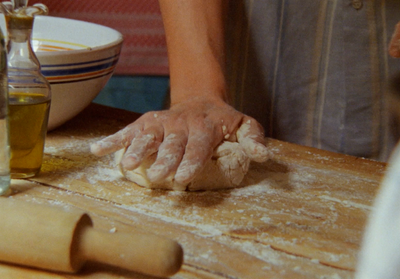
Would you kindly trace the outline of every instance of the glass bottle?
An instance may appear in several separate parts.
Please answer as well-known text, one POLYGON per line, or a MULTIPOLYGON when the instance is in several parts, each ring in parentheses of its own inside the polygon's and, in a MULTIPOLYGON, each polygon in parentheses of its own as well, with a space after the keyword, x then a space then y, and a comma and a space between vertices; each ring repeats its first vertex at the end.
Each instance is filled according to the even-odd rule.
POLYGON ((10 184, 10 167, 9 163, 10 159, 9 134, 8 111, 8 104, 7 71, 7 61, 5 45, 4 37, 2 32, 0 29, 0 195, 4 195, 8 193, 10 184))
POLYGON ((12 2, 3 2, 2 5, 6 20, 8 39, 7 43, 9 110, 10 141, 11 153, 10 165, 12 178, 25 178, 35 176, 40 170, 42 163, 44 146, 47 128, 51 97, 50 84, 40 72, 40 65, 31 45, 31 37, 34 20, 34 15, 43 15, 48 13, 46 6, 39 4, 32 6, 27 6, 27 0, 16 0, 12 2))

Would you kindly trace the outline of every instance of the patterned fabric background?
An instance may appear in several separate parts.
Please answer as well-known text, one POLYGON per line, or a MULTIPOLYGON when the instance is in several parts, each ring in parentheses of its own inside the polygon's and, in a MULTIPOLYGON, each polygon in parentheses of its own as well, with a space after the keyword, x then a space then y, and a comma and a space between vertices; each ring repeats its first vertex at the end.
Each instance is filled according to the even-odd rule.
POLYGON ((164 32, 159 5, 157 0, 110 0, 106 1, 90 0, 66 0, 62 1, 54 0, 31 0, 28 4, 42 3, 48 6, 51 16, 62 17, 82 20, 100 24, 116 29, 124 35, 124 42, 120 58, 114 74, 132 75, 136 74, 141 75, 168 75, 168 63, 166 45, 164 32))

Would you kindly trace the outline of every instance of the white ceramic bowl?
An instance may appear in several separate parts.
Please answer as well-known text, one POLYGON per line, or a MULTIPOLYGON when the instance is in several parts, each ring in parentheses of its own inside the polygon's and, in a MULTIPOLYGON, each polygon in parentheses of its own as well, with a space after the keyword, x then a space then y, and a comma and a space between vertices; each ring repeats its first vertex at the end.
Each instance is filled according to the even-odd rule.
MULTIPOLYGON (((91 103, 105 85, 111 76, 118 61, 123 41, 121 33, 108 27, 83 21, 47 16, 35 16, 32 39, 32 46, 40 62, 43 75, 47 78, 51 85, 52 97, 48 130, 51 130, 61 125, 75 116, 91 103)), ((0 22, 4 34, 5 28, 4 17, 0 22)))

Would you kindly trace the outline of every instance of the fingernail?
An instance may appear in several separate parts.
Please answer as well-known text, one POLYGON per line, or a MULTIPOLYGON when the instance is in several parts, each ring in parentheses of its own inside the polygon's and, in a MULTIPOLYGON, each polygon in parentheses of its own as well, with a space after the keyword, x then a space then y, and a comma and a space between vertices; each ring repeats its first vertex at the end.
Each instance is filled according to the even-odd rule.
POLYGON ((136 156, 132 155, 128 155, 128 156, 125 155, 121 162, 122 167, 127 170, 132 170, 137 168, 140 164, 137 159, 136 156))
POLYGON ((150 167, 147 171, 147 175, 150 181, 153 182, 158 182, 163 179, 164 179, 166 175, 167 169, 165 166, 161 165, 157 165, 150 167))
POLYGON ((93 143, 91 144, 90 145, 90 150, 92 154, 97 155, 100 153, 101 149, 101 148, 97 143, 93 143))
POLYGON ((106 141, 98 141, 96 142, 91 144, 90 147, 90 151, 94 154, 98 156, 102 156, 108 153, 106 152, 113 147, 114 143, 106 141))
POLYGON ((254 147, 254 156, 253 160, 260 163, 264 162, 270 158, 270 152, 268 148, 266 146, 259 144, 254 147))
POLYGON ((193 163, 195 164, 184 162, 182 162, 177 171, 175 177, 175 181, 180 184, 186 184, 190 182, 194 177, 194 176, 198 169, 198 168, 202 166, 199 164, 193 163))

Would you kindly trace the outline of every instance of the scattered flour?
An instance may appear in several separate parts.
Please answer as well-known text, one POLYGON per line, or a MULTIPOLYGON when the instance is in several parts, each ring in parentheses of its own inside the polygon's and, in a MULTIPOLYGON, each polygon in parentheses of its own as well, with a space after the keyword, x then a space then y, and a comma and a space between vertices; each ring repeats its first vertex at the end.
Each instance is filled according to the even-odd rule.
POLYGON ((352 207, 360 209, 364 209, 369 211, 372 210, 372 206, 361 204, 346 200, 338 199, 330 196, 324 195, 320 195, 319 198, 335 202, 339 203, 344 206, 347 207, 352 207))
MULTIPOLYGON (((238 208, 224 212, 224 206, 212 205, 206 207, 197 204, 189 198, 194 197, 204 200, 209 197, 209 193, 201 192, 190 194, 178 191, 158 191, 142 189, 138 192, 122 192, 126 199, 133 202, 114 206, 138 213, 180 226, 185 230, 207 238, 214 237, 223 238, 231 231, 253 226, 254 222, 263 223, 267 226, 275 221, 273 214, 289 214, 294 217, 296 209, 288 208, 284 203, 279 211, 260 207, 258 203, 248 204, 248 208, 238 208), (217 216, 222 216, 226 213, 230 216, 241 216, 241 221, 214 218, 213 212, 217 212, 217 216), (209 219, 205 219, 204 210, 208 210, 209 219), (140 198, 146 200, 151 198, 153 202, 141 202, 140 198)), ((45 153, 55 162, 59 161, 60 165, 64 166, 69 165, 63 172, 62 176, 74 179, 84 180, 93 185, 100 192, 109 190, 100 183, 103 182, 110 182, 123 185, 127 183, 116 166, 111 163, 113 160, 106 156, 99 158, 90 153, 88 141, 71 138, 70 142, 62 147, 46 146, 45 153)), ((220 203, 230 203, 230 208, 234 208, 237 200, 250 199, 254 201, 267 198, 273 203, 276 196, 281 195, 283 189, 287 191, 301 191, 309 188, 319 179, 313 172, 298 170, 267 172, 256 172, 248 181, 248 186, 220 192, 217 196, 222 198, 220 203)), ((275 266, 280 266, 284 264, 279 252, 273 250, 270 246, 256 241, 246 240, 240 243, 240 249, 275 266)), ((336 202, 340 202, 347 207, 353 207, 370 210, 369 206, 364 205, 349 201, 343 201, 327 195, 319 195, 320 199, 336 202)), ((270 240, 281 245, 295 245, 298 240, 294 238, 289 240, 284 238, 275 237, 270 240)), ((206 250, 197 256, 207 259, 211 257, 212 251, 206 250)), ((333 262, 339 261, 340 257, 336 255, 325 255, 333 262)), ((310 213, 301 209, 296 210, 300 217, 310 213)), ((267 233, 261 232, 257 234, 257 239, 262 239, 267 233)), ((337 213, 333 212, 335 208, 331 204, 332 216, 337 218, 337 213)), ((59 184, 60 188, 69 189, 69 185, 59 184)), ((110 228, 110 233, 116 232, 116 227, 110 228)), ((319 263, 319 259, 311 259, 312 263, 319 263)), ((54 168, 54 173, 61 170, 54 168)), ((291 226, 296 229, 296 222, 291 226)), ((325 220, 326 224, 333 225, 325 220)), ((325 216, 313 216, 320 218, 325 216)))

